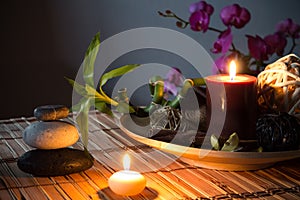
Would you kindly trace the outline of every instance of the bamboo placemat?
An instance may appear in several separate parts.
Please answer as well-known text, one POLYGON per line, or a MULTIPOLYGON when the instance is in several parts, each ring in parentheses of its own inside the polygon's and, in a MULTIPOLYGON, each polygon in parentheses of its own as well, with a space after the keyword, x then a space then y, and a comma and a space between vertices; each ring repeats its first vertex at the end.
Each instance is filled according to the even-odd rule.
MULTIPOLYGON (((17 159, 24 153, 32 149, 22 141, 22 132, 28 125, 37 120, 33 118, 19 118, 0 121, 0 199, 56 199, 129 199, 163 199, 167 200, 174 199, 300 199, 300 159, 291 160, 277 164, 271 168, 262 170, 235 172, 211 170, 193 166, 183 163, 172 155, 153 149, 130 138, 119 129, 115 120, 94 110, 90 115, 89 125, 90 129, 89 140, 89 150, 95 159, 93 167, 83 172, 64 176, 50 177, 35 177, 19 170, 17 166, 17 159), (123 197, 115 194, 108 188, 108 178, 115 172, 122 169, 122 157, 126 151, 132 159, 132 169, 140 172, 147 178, 147 187, 141 194, 130 197, 123 197)), ((83 149, 81 142, 77 142, 73 147, 83 149)), ((74 123, 72 114, 67 120, 74 123)))

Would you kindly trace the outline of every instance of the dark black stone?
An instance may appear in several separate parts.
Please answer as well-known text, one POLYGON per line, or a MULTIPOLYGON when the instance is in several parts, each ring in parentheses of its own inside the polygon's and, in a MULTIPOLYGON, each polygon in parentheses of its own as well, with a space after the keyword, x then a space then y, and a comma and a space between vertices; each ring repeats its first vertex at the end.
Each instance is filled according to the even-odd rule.
POLYGON ((34 116, 39 120, 44 121, 59 120, 58 119, 66 118, 67 117, 69 113, 69 109, 66 106, 62 105, 43 105, 45 106, 40 106, 36 108, 35 108, 34 112, 34 116))
POLYGON ((58 176, 81 172, 90 168, 93 166, 93 159, 91 155, 84 151, 76 149, 66 148, 50 150, 44 150, 38 149, 29 151, 24 154, 18 159, 17 164, 20 169, 25 172, 37 176, 58 176))

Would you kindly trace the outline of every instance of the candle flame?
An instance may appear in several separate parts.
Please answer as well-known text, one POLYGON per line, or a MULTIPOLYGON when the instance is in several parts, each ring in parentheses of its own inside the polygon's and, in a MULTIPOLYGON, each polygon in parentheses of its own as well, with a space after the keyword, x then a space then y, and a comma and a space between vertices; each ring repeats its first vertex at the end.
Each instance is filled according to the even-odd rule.
POLYGON ((125 154, 123 160, 123 164, 124 170, 129 170, 130 168, 130 162, 131 160, 128 154, 125 154))
POLYGON ((233 81, 236 75, 236 65, 234 61, 231 61, 230 64, 229 75, 230 73, 230 80, 233 81))

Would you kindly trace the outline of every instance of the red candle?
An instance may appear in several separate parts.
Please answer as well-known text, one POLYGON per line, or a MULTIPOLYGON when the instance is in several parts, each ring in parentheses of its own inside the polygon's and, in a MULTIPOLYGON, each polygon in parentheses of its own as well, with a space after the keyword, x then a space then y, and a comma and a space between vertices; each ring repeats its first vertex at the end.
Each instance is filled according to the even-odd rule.
POLYGON ((257 106, 256 95, 256 77, 247 75, 240 74, 236 75, 235 73, 236 69, 234 61, 230 65, 230 75, 222 74, 214 75, 206 77, 207 91, 207 108, 208 134, 220 135, 223 139, 228 139, 232 133, 236 132, 241 140, 251 140, 257 138, 255 133, 256 129, 257 106))

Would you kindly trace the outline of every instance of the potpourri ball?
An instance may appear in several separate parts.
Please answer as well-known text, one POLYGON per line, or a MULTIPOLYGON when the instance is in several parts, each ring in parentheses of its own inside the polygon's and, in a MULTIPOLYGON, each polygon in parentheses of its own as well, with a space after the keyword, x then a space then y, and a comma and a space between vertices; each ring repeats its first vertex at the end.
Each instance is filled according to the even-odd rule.
POLYGON ((300 119, 300 58, 294 54, 290 54, 279 59, 275 62, 268 65, 266 67, 257 77, 258 101, 258 105, 261 113, 271 113, 286 112, 300 119))
POLYGON ((299 120, 295 117, 286 113, 282 113, 280 114, 266 114, 259 117, 257 121, 256 131, 258 143, 259 146, 263 147, 263 151, 278 151, 295 150, 299 149, 300 139, 300 127, 299 120))

